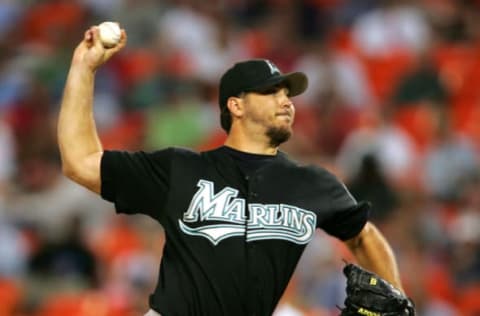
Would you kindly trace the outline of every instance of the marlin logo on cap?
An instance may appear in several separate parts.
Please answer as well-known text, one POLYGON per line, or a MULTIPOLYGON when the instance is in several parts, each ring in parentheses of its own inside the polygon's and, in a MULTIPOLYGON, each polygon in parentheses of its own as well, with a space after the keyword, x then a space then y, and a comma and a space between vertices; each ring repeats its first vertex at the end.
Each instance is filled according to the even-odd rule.
POLYGON ((280 72, 280 71, 277 66, 272 63, 271 61, 267 60, 265 60, 265 61, 270 69, 270 71, 272 75, 276 73, 279 74, 280 72))

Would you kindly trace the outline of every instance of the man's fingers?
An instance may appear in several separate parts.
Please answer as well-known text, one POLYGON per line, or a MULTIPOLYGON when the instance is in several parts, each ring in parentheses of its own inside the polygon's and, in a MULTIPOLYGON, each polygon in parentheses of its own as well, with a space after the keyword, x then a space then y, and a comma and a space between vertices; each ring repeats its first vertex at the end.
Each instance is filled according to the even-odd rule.
POLYGON ((87 47, 91 47, 93 44, 93 35, 92 31, 93 27, 91 27, 85 31, 84 36, 84 41, 87 45, 87 47))
POLYGON ((125 46, 127 41, 127 36, 125 30, 121 29, 121 36, 120 40, 118 44, 111 48, 105 48, 102 43, 100 39, 100 31, 98 26, 93 26, 85 31, 83 40, 77 47, 74 58, 79 62, 84 62, 92 69, 96 69, 108 60, 125 46))
POLYGON ((121 32, 121 37, 119 43, 117 44, 113 47, 109 49, 107 49, 106 54, 107 59, 111 57, 114 54, 121 50, 126 45, 127 41, 127 37, 126 33, 124 29, 122 29, 121 32))
POLYGON ((91 29, 89 29, 85 31, 84 38, 86 41, 90 41, 92 40, 92 36, 91 29))
POLYGON ((99 33, 99 29, 97 26, 93 26, 91 29, 91 33, 93 38, 93 44, 97 49, 104 50, 103 44, 101 42, 99 33))

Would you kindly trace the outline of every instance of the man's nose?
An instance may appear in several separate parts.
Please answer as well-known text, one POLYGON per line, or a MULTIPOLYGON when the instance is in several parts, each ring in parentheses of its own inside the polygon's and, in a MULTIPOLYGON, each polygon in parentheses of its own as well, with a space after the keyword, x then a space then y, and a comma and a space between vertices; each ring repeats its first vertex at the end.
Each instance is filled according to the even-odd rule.
POLYGON ((291 100, 288 96, 284 96, 286 97, 282 98, 280 105, 284 108, 293 108, 294 106, 293 102, 291 100))
POLYGON ((293 107, 293 104, 291 100, 288 96, 285 90, 280 93, 279 94, 279 102, 282 107, 293 107))

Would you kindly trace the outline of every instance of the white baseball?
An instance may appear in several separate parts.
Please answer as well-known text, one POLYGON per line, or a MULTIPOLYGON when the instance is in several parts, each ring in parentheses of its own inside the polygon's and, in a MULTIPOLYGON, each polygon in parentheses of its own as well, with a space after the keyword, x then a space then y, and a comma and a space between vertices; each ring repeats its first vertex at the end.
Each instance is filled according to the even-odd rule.
POLYGON ((105 48, 111 48, 117 45, 119 42, 121 38, 121 30, 119 24, 115 22, 111 22, 107 21, 108 22, 102 22, 102 23, 98 25, 99 31, 100 40, 105 48))

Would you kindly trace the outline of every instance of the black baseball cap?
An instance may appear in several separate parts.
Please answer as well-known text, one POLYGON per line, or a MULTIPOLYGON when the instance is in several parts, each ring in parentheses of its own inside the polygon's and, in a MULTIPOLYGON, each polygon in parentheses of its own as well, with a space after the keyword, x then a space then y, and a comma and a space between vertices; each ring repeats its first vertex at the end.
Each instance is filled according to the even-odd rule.
POLYGON ((284 74, 279 70, 277 66, 267 59, 254 59, 239 62, 235 64, 225 72, 221 78, 219 88, 219 104, 221 112, 221 120, 222 128, 227 131, 230 129, 231 119, 229 112, 226 106, 228 98, 232 96, 237 96, 244 92, 263 92, 279 84, 285 84, 289 91, 289 96, 292 97, 301 94, 307 89, 308 83, 307 76, 302 72, 293 72, 284 74))

